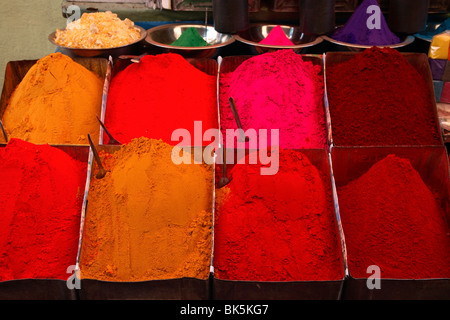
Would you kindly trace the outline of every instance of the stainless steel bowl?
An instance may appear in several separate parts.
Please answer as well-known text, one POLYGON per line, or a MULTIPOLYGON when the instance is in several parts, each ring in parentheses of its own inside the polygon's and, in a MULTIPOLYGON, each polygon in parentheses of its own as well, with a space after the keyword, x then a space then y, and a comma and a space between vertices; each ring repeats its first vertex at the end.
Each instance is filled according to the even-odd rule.
POLYGON ((151 28, 147 32, 146 42, 159 48, 163 52, 168 52, 177 53, 185 57, 196 58, 206 58, 214 56, 218 48, 231 44, 235 40, 232 35, 219 33, 211 26, 207 26, 200 24, 186 24, 177 23, 173 24, 166 24, 151 28), (184 31, 191 27, 196 28, 199 33, 210 45, 201 47, 183 47, 170 45, 178 39, 184 31))
POLYGON ((122 46, 118 47, 101 49, 92 49, 80 48, 66 47, 58 45, 55 41, 56 31, 50 34, 48 38, 50 42, 56 46, 64 53, 69 55, 85 57, 107 56, 112 55, 110 56, 116 57, 120 55, 133 54, 136 47, 147 35, 147 31, 143 28, 139 26, 134 26, 140 30, 140 38, 132 43, 122 46))
MULTIPOLYGON (((360 52, 368 48, 370 48, 374 46, 372 45, 362 45, 350 43, 348 43, 336 40, 326 35, 322 35, 323 39, 327 41, 347 48, 348 50, 356 52, 360 52)), ((402 42, 396 44, 379 46, 379 47, 400 48, 406 46, 410 44, 415 40, 415 36, 406 36, 403 40, 402 42)))
POLYGON ((238 33, 235 37, 240 42, 253 46, 258 53, 262 53, 274 51, 282 49, 292 49, 299 54, 303 48, 310 47, 320 43, 324 40, 320 37, 303 34, 298 27, 285 25, 280 25, 286 35, 294 44, 294 46, 289 46, 269 45, 258 43, 269 35, 270 31, 278 25, 252 24, 249 28, 238 33))

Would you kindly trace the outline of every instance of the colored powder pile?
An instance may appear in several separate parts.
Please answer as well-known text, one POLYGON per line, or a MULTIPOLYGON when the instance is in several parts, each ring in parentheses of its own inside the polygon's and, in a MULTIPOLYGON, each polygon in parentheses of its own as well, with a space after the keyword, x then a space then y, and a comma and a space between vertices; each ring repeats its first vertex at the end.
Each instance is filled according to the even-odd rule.
POLYGON ((430 41, 432 41, 432 40, 434 36, 444 32, 447 30, 450 30, 450 18, 447 18, 445 21, 438 25, 440 26, 438 27, 433 30, 425 30, 421 32, 417 33, 417 35, 430 41))
POLYGON ((370 29, 368 26, 368 19, 370 22, 374 13, 370 10, 368 12, 368 7, 373 6, 379 7, 377 0, 364 0, 358 7, 344 26, 336 30, 330 37, 336 40, 343 42, 361 45, 377 46, 390 45, 400 43, 401 41, 395 34, 391 32, 383 14, 379 11, 379 28, 370 29))
MULTIPOLYGON (((226 138, 226 129, 237 130, 237 126, 229 102, 230 97, 234 98, 244 132, 252 128, 259 133, 259 129, 279 129, 279 147, 284 148, 325 148, 327 141, 326 125, 323 102, 323 92, 324 88, 320 65, 314 65, 309 61, 305 61, 291 49, 285 49, 256 56, 245 61, 232 72, 221 74, 220 81, 220 118, 222 134, 226 138)), ((273 145, 277 144, 269 141, 273 145)))
POLYGON ((284 46, 294 46, 294 43, 287 37, 280 25, 274 27, 264 39, 259 42, 261 44, 269 45, 284 46))
POLYGON ((214 271, 217 278, 231 280, 280 281, 336 280, 344 278, 338 235, 332 205, 330 184, 306 156, 298 151, 288 150, 280 150, 279 159, 280 167, 277 175, 260 175, 260 164, 243 164, 238 164, 232 168, 230 175, 232 179, 230 184, 216 191, 216 214, 214 232, 214 271))
MULTIPOLYGON (((92 179, 88 197, 88 205, 80 261, 81 277, 111 281, 140 281, 189 277, 207 279, 211 260, 213 172, 212 167, 200 164, 174 164, 171 159, 172 146, 157 140, 138 138, 111 155, 103 153, 103 161, 110 172, 101 180, 95 178, 96 168, 92 179)), ((183 161, 191 160, 191 154, 183 154, 183 161)))
MULTIPOLYGON (((114 138, 123 143, 129 143, 133 138, 145 137, 156 139, 161 139, 168 144, 179 144, 171 139, 174 129, 186 129, 194 137, 194 121, 202 121, 202 133, 211 128, 218 129, 217 102, 217 80, 215 76, 211 76, 194 67, 179 54, 170 54, 150 55, 144 57, 139 64, 133 63, 113 77, 109 90, 105 120, 105 125, 114 138)), ((182 141, 179 145, 194 145, 189 141, 182 141)), ((204 141, 203 145, 208 145, 209 141, 204 141)), ((109 139, 105 137, 105 143, 109 139)))
POLYGON ((191 47, 197 47, 208 46, 209 44, 203 38, 199 33, 197 29, 193 27, 189 27, 181 34, 179 38, 172 43, 171 44, 172 46, 191 47))
POLYGON ((98 141, 99 135, 99 125, 95 116, 100 114, 102 99, 103 81, 100 77, 61 53, 53 53, 39 60, 27 73, 12 95, 4 113, 2 121, 8 136, 39 144, 45 143, 56 144, 88 144, 87 134, 90 134, 94 141, 98 141))
POLYGON ((436 115, 433 110, 432 93, 422 75, 396 50, 389 48, 372 47, 344 62, 331 64, 327 68, 327 87, 334 143, 341 146, 400 145, 434 145, 441 144, 436 115))
POLYGON ((69 276, 66 272, 68 267, 76 264, 80 227, 80 217, 86 177, 86 164, 74 159, 64 152, 48 145, 36 145, 12 138, 5 148, 0 149, 0 281, 20 279, 58 279, 67 280, 69 276))
POLYGON ((348 253, 350 275, 356 278, 366 278, 371 275, 367 273, 367 268, 372 265, 377 265, 380 269, 382 278, 405 279, 450 278, 450 231, 444 217, 444 212, 438 205, 436 199, 408 160, 391 155, 371 166, 370 170, 357 179, 338 189, 340 212, 348 253))

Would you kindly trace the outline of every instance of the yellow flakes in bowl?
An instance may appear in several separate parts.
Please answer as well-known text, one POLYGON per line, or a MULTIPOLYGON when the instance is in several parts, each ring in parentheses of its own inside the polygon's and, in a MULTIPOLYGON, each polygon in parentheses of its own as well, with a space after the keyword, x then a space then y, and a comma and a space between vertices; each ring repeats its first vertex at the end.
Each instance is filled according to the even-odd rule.
POLYGON ((57 29, 55 36, 55 43, 60 46, 73 48, 96 49, 112 48, 127 45, 140 39, 140 29, 134 26, 134 22, 128 19, 121 20, 117 15, 107 10, 106 12, 84 13, 81 18, 68 24, 66 28, 62 30, 57 29))

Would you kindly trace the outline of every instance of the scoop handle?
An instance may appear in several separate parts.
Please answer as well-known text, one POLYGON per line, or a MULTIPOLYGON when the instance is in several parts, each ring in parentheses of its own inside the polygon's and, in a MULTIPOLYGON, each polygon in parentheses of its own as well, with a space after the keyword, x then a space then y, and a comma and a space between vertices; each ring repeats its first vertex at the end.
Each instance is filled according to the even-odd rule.
POLYGON ((1 121, 0 119, 0 127, 2 131, 5 141, 8 142, 8 137, 1 121))
POLYGON ((101 170, 104 170, 103 166, 101 162, 101 160, 92 140, 90 134, 88 134, 88 137, 89 143, 93 152, 94 157, 97 163, 97 164, 101 170))
POLYGON ((108 135, 109 139, 109 143, 107 144, 121 145, 121 143, 112 137, 112 136, 109 132, 104 124, 99 118, 100 117, 96 116, 98 121, 107 135, 108 135))

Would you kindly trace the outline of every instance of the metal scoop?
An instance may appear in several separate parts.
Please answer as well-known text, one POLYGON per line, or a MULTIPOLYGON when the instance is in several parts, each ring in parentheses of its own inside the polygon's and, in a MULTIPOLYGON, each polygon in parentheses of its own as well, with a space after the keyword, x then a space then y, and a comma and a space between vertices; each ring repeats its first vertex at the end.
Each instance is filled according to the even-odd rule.
POLYGON ((242 126, 238 113, 237 108, 235 103, 234 98, 230 97, 229 100, 230 106, 238 128, 240 133, 240 137, 238 140, 238 141, 243 142, 247 142, 250 140, 248 136, 245 135, 242 126))
POLYGON ((96 114, 97 119, 107 135, 108 135, 109 139, 108 145, 121 145, 121 143, 115 139, 113 137, 109 132, 103 123, 96 114))
POLYGON ((96 176, 97 179, 101 179, 105 176, 107 172, 104 168, 101 162, 100 158, 96 149, 89 134, 88 135, 89 143, 92 149, 94 156, 95 159, 99 168, 99 170, 96 176))

